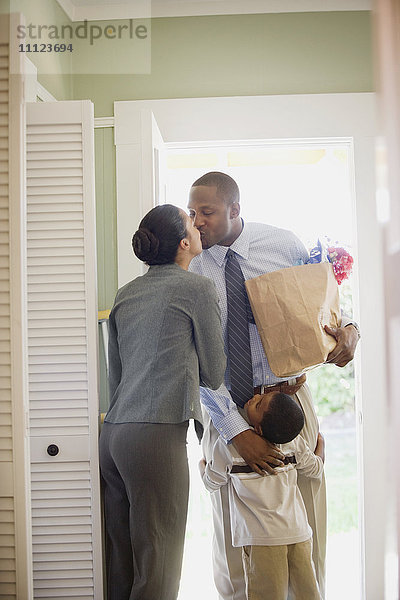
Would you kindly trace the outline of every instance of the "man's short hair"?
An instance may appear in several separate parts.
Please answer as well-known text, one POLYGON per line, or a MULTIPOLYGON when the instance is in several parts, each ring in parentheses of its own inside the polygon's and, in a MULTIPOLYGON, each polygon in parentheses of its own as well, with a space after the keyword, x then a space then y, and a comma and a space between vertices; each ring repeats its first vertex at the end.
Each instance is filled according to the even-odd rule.
POLYGON ((204 186, 215 186, 217 189, 217 195, 223 199, 228 204, 232 204, 235 202, 240 203, 240 194, 238 185, 233 178, 226 174, 221 172, 209 172, 202 176, 193 183, 191 187, 204 186))
POLYGON ((271 399, 267 409, 260 424, 263 435, 269 442, 282 444, 292 441, 300 432, 304 425, 304 415, 302 410, 295 400, 291 396, 277 391, 271 399))

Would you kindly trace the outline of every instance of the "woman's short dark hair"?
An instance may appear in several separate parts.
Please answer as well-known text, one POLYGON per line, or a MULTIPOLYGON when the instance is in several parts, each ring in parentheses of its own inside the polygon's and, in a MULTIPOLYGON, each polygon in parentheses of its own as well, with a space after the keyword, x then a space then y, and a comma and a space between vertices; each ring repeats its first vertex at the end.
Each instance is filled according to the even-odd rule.
POLYGON ((271 399, 260 424, 263 436, 270 442, 283 444, 292 441, 300 432, 304 425, 304 415, 302 410, 295 400, 291 396, 277 391, 271 399))
POLYGON ((180 241, 185 238, 187 234, 185 221, 179 208, 170 204, 163 204, 156 207, 149 211, 142 220, 132 239, 132 245, 135 255, 142 261, 149 265, 155 265, 174 263, 180 241))

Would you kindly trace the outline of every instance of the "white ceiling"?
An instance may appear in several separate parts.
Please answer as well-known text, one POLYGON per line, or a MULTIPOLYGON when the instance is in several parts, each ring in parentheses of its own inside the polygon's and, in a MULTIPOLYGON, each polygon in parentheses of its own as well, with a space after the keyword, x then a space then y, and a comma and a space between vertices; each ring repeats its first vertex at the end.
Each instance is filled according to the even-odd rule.
POLYGON ((310 12, 371 10, 373 0, 124 0, 74 0, 57 0, 72 21, 93 20, 106 20, 136 18, 163 17, 195 16, 204 15, 279 13, 294 12, 310 12))

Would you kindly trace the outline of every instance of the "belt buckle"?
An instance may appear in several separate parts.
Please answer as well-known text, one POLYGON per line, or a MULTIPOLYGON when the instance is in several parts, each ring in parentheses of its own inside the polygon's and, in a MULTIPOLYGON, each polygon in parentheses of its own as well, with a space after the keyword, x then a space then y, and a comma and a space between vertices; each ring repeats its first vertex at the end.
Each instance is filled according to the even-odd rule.
POLYGON ((297 385, 298 379, 298 377, 293 377, 286 380, 277 382, 274 384, 264 384, 260 386, 260 393, 263 394, 268 393, 268 389, 275 388, 279 388, 280 390, 282 385, 293 386, 297 385))
POLYGON ((260 394, 262 395, 268 393, 268 389, 273 388, 277 386, 277 384, 262 384, 260 387, 260 394))

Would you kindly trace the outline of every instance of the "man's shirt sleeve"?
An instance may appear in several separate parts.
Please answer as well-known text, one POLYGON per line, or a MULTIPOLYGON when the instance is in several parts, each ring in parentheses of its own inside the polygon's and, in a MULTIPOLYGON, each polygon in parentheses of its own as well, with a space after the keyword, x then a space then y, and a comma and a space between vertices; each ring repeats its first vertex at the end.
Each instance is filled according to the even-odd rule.
POLYGON ((215 427, 224 441, 228 443, 238 434, 250 428, 248 424, 238 411, 236 404, 234 403, 228 390, 223 383, 218 390, 214 391, 207 388, 200 388, 200 395, 201 401, 208 412, 215 427))

